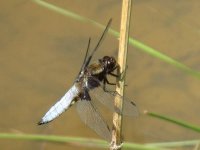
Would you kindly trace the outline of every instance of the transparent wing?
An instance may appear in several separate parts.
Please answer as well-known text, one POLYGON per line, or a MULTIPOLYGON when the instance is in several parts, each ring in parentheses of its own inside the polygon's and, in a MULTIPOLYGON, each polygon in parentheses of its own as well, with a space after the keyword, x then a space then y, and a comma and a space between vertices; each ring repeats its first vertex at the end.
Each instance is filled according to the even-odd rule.
MULTIPOLYGON (((122 113, 118 111, 120 110, 116 110, 114 106, 114 102, 115 96, 117 96, 121 98, 122 96, 116 92, 106 91, 103 90, 102 86, 101 86, 94 88, 89 91, 91 97, 93 98, 93 97, 100 101, 100 102, 106 106, 112 111, 117 111, 118 113, 122 113)), ((123 100, 123 110, 122 114, 129 116, 138 116, 139 114, 138 110, 135 103, 134 102, 129 100, 125 98, 123 100)))
POLYGON ((109 142, 111 141, 111 132, 108 126, 101 116, 99 112, 98 112, 96 108, 91 101, 87 100, 79 100, 77 103, 77 111, 82 121, 88 126, 92 129, 100 136, 109 142))
POLYGON ((107 25, 100 38, 96 46, 91 53, 90 56, 88 56, 87 60, 85 62, 85 66, 83 68, 87 67, 89 64, 95 52, 99 47, 103 41, 107 32, 108 32, 110 26, 112 21, 112 19, 110 19, 108 23, 107 24, 107 25))

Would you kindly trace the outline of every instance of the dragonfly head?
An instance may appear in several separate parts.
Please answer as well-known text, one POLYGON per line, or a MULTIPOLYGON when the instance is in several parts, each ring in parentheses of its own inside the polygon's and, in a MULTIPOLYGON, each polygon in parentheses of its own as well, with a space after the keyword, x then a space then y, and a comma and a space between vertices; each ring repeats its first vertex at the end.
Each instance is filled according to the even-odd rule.
POLYGON ((114 69, 114 67, 115 69, 117 64, 115 58, 113 57, 108 56, 104 56, 101 60, 100 58, 100 61, 103 65, 106 72, 112 72, 114 69))

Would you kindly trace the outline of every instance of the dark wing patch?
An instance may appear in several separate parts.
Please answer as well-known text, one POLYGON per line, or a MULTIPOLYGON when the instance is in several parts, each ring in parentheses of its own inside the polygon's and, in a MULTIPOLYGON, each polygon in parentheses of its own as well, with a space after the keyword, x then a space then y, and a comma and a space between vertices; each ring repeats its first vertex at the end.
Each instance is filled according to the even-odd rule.
POLYGON ((91 89, 95 88, 99 86, 100 86, 100 81, 94 77, 90 76, 86 78, 89 80, 87 80, 88 84, 87 83, 88 87, 86 88, 91 89))
POLYGON ((91 101, 91 98, 89 94, 88 89, 84 88, 83 87, 83 91, 84 92, 80 93, 79 98, 80 96, 80 99, 84 100, 91 101))

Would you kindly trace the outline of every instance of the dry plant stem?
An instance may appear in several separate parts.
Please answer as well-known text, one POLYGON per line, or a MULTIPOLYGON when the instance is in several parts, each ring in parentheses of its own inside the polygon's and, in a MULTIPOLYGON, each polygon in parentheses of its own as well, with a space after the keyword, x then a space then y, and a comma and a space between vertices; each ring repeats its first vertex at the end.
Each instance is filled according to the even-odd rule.
MULTIPOLYGON (((118 79, 117 84, 116 91, 123 97, 125 81, 125 77, 124 79, 126 68, 127 54, 128 40, 129 26, 131 10, 131 0, 123 0, 122 5, 121 25, 120 31, 119 46, 118 59, 118 63, 120 67, 119 69, 120 75, 121 77, 118 79)), ((121 137, 122 125, 122 114, 116 113, 118 112, 114 112, 113 117, 113 124, 111 150, 118 149, 116 148, 120 149, 117 146, 121 145, 122 141, 121 137)), ((122 111, 123 107, 123 100, 118 97, 116 97, 115 100, 115 106, 117 109, 122 111)))

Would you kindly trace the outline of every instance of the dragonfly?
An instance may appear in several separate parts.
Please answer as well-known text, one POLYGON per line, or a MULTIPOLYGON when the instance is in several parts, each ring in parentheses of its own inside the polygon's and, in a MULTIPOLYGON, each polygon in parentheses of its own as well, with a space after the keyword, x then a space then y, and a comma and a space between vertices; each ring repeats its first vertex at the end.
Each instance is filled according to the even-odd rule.
POLYGON ((47 112, 37 124, 40 125, 48 123, 52 121, 60 115, 74 104, 76 103, 76 109, 79 115, 81 120, 89 127, 93 130, 101 137, 107 141, 111 143, 111 130, 99 111, 94 102, 94 98, 99 101, 106 106, 112 111, 116 111, 125 115, 132 116, 138 116, 138 111, 136 105, 134 102, 127 99, 123 99, 123 111, 121 112, 115 108, 114 103, 114 98, 118 95, 121 99, 121 95, 114 91, 107 90, 107 85, 117 85, 114 83, 112 83, 107 80, 108 75, 115 77, 119 76, 113 73, 119 66, 116 61, 114 57, 110 56, 105 56, 97 61, 90 64, 90 62, 94 54, 97 50, 101 44, 104 39, 106 34, 108 31, 112 21, 112 19, 110 19, 98 42, 95 47, 89 55, 90 44, 91 38, 89 38, 86 54, 83 63, 77 76, 73 84, 70 89, 66 92, 64 96, 59 99, 47 112))

